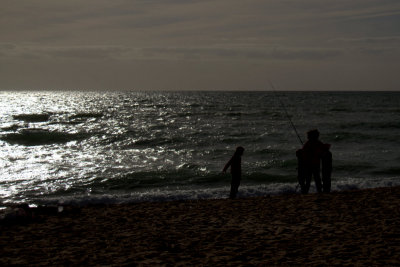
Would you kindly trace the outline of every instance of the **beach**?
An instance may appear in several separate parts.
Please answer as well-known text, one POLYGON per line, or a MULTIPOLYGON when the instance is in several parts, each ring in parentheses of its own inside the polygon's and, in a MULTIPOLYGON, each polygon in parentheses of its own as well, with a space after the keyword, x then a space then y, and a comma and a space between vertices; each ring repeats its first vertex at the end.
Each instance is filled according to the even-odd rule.
POLYGON ((393 266, 400 264, 400 187, 380 188, 338 192, 327 194, 289 194, 231 200, 226 199, 153 202, 113 205, 101 205, 65 207, 61 213, 36 215, 31 221, 1 224, 0 251, 0 262, 2 266, 13 265, 40 265, 45 266, 68 265, 97 265, 120 266, 128 265, 149 266, 304 266, 393 266))

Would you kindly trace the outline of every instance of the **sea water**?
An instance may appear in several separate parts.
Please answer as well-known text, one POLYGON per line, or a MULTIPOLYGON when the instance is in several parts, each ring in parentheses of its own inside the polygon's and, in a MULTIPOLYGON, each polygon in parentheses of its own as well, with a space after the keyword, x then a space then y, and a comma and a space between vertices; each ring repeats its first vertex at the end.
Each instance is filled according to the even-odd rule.
POLYGON ((185 199, 224 198, 229 195, 230 175, 220 173, 238 145, 245 147, 242 163, 243 175, 238 197, 259 196, 292 192, 298 192, 295 153, 306 139, 305 132, 317 128, 321 133, 320 140, 332 145, 333 163, 332 185, 334 190, 340 190, 400 185, 400 92, 74 92, 10 92, 0 92, 0 201, 4 203, 26 202, 39 204, 60 203, 78 204, 93 203, 112 203, 185 199), (300 136, 301 142, 290 124, 290 117, 300 136))

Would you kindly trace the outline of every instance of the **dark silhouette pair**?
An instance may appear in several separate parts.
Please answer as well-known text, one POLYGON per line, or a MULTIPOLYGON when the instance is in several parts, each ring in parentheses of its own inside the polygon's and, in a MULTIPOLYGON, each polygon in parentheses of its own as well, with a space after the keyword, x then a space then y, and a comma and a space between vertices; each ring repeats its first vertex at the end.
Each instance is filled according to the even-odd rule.
POLYGON ((298 159, 298 181, 300 185, 303 194, 308 194, 311 182, 311 178, 313 177, 315 182, 317 192, 329 193, 331 189, 332 156, 331 152, 329 150, 331 145, 322 143, 319 139, 319 131, 315 129, 308 132, 307 135, 308 141, 304 144, 303 148, 296 151, 296 155, 298 159), (322 181, 321 178, 321 171, 322 173, 322 181))

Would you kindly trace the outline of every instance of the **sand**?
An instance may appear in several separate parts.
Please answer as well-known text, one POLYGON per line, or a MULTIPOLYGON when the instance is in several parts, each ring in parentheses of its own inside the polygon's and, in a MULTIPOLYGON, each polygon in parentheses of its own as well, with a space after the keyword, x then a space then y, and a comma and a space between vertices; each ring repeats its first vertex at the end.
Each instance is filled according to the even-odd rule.
POLYGON ((400 266, 400 187, 353 191, 305 195, 295 194, 232 200, 226 199, 220 200, 182 201, 173 202, 75 207, 67 207, 62 213, 55 215, 37 215, 35 220, 27 223, 0 224, 0 262, 2 266, 16 264, 53 266, 57 265, 166 266, 313 266, 400 266))

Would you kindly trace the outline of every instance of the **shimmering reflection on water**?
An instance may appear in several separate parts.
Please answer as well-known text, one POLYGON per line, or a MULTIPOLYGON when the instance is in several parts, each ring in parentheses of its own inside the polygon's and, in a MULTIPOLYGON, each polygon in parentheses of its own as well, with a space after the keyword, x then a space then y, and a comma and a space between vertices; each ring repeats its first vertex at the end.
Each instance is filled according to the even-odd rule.
MULTIPOLYGON (((3 201, 45 198, 47 196, 65 196, 143 192, 154 190, 185 188, 216 188, 229 183, 229 177, 220 177, 220 169, 238 144, 246 147, 244 165, 248 184, 295 183, 296 161, 293 153, 299 146, 297 139, 289 125, 283 109, 275 94, 268 92, 249 93, 211 92, 170 93, 144 92, 0 92, 0 146, 0 197, 3 201)), ((318 127, 322 133, 323 140, 333 144, 338 179, 374 177, 378 171, 385 177, 399 177, 400 172, 390 163, 399 159, 397 131, 400 127, 399 94, 354 93, 351 97, 343 93, 292 93, 280 94, 301 134, 308 129, 318 127), (358 106, 354 105, 355 98, 358 106)))

